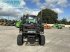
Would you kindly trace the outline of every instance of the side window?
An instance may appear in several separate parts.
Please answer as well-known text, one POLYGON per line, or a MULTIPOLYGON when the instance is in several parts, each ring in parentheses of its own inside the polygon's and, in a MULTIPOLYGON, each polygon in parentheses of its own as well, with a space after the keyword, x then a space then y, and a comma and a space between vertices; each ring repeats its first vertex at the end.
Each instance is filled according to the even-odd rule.
POLYGON ((39 16, 38 21, 38 23, 41 24, 41 20, 39 16))

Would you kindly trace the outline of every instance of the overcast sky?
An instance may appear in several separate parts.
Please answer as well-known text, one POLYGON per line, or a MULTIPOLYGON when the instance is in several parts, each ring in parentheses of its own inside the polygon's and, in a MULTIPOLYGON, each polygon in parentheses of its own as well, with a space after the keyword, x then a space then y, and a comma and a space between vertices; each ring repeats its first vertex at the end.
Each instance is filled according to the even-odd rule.
POLYGON ((42 9, 49 8, 53 10, 59 14, 58 18, 59 16, 59 19, 65 18, 66 17, 69 21, 70 19, 70 0, 0 0, 0 16, 12 16, 16 17, 19 16, 19 17, 23 15, 21 14, 27 14, 27 13, 35 15, 37 15, 40 10, 42 9))

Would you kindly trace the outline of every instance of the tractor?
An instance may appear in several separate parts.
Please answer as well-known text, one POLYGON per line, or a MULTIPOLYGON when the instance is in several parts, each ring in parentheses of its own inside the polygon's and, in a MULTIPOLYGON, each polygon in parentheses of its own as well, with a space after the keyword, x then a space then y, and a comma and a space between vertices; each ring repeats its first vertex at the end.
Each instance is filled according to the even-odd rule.
POLYGON ((62 29, 62 25, 56 23, 56 24, 53 25, 54 28, 58 29, 62 29))
POLYGON ((23 45, 24 42, 29 42, 31 44, 35 44, 33 43, 38 42, 38 44, 43 46, 44 44, 45 46, 45 36, 43 35, 44 33, 44 27, 42 23, 42 18, 38 17, 34 15, 23 15, 23 17, 21 17, 20 21, 17 21, 16 23, 16 27, 20 28, 19 29, 19 35, 17 37, 17 45, 23 45))

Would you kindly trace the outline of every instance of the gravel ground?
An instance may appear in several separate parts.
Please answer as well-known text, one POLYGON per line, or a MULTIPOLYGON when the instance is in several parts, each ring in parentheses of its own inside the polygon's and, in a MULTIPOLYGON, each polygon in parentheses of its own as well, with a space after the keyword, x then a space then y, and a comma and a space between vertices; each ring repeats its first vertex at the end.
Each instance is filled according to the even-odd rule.
POLYGON ((58 29, 48 29, 44 31, 45 39, 46 37, 46 42, 44 46, 36 45, 32 46, 30 45, 26 45, 26 42, 24 45, 20 46, 18 46, 16 42, 17 36, 19 33, 18 29, 14 27, 7 26, 3 27, 5 26, 0 26, 0 52, 70 52, 70 30, 68 28, 58 29))

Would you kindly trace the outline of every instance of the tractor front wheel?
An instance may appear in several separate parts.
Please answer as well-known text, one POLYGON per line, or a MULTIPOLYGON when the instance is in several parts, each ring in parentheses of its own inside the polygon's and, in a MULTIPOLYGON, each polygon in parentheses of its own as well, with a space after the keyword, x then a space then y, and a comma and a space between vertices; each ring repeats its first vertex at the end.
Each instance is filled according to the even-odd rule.
POLYGON ((44 35, 40 35, 39 40, 39 44, 41 45, 45 45, 45 36, 44 35))
POLYGON ((17 45, 23 45, 23 36, 22 35, 18 35, 17 40, 17 45))

